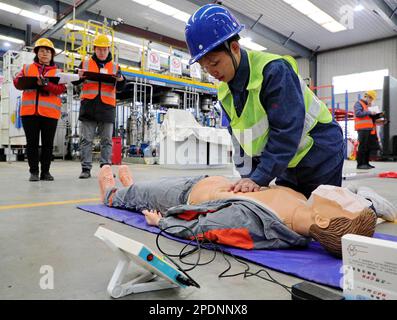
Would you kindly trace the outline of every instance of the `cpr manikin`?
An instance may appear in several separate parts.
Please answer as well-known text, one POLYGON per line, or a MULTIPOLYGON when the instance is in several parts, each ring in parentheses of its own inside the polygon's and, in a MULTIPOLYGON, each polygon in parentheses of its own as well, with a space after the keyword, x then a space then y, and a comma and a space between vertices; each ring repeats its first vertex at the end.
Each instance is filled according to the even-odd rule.
POLYGON ((192 232, 200 238, 244 249, 273 249, 307 245, 310 238, 317 240, 332 254, 341 256, 341 237, 348 233, 358 234, 372 237, 375 230, 377 216, 371 208, 371 202, 343 188, 327 186, 320 186, 308 200, 301 194, 289 188, 276 186, 262 189, 258 192, 238 193, 231 192, 233 183, 228 178, 216 176, 208 177, 179 178, 134 184, 131 174, 126 166, 120 167, 119 176, 124 188, 117 189, 110 166, 105 166, 101 171, 99 179, 103 200, 106 205, 136 211, 142 211, 148 224, 158 226, 162 229, 168 228, 167 232, 183 238, 192 238, 192 232), (181 228, 170 228, 174 226, 184 226, 190 230, 181 228))

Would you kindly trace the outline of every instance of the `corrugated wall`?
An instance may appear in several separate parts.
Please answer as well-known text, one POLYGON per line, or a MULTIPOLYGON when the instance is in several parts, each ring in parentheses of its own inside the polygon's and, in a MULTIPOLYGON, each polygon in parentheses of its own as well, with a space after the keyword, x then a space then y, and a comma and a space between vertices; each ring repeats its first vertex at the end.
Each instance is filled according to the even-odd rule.
MULTIPOLYGON (((397 78, 397 38, 392 39, 345 49, 338 50, 321 54, 318 55, 318 85, 328 85, 332 84, 332 77, 337 76, 363 72, 374 71, 382 69, 389 69, 390 75, 397 78)), ((349 94, 349 110, 353 109, 354 103, 357 101, 358 93, 349 94)), ((345 109, 345 95, 337 95, 335 101, 340 103, 340 108, 345 109)), ((331 89, 324 89, 319 91, 318 96, 325 97, 331 96, 331 89)), ((379 93, 379 97, 375 104, 382 106, 382 95, 379 93)))
POLYGON ((302 58, 298 58, 297 60, 299 68, 299 72, 301 76, 305 79, 310 77, 310 64, 308 59, 302 58))

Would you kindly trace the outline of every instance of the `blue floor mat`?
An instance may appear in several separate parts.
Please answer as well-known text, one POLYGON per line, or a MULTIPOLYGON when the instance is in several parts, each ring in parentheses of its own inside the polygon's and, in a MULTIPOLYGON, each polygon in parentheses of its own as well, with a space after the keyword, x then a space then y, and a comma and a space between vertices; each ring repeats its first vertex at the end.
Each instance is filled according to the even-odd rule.
MULTIPOLYGON (((327 253, 320 244, 316 242, 311 242, 307 248, 295 250, 296 249, 278 250, 246 250, 222 246, 225 252, 244 259, 250 262, 306 280, 329 286, 336 288, 341 288, 340 284, 342 276, 341 272, 342 260, 336 258, 327 253)), ((159 228, 147 225, 143 214, 112 208, 102 205, 90 205, 88 206, 79 206, 78 208, 87 212, 96 214, 106 218, 126 224, 130 226, 156 234, 160 232, 159 228)), ((381 234, 376 234, 375 237, 381 239, 389 240, 397 242, 397 237, 381 234)), ((164 234, 166 237, 182 243, 187 243, 187 241, 164 234)))

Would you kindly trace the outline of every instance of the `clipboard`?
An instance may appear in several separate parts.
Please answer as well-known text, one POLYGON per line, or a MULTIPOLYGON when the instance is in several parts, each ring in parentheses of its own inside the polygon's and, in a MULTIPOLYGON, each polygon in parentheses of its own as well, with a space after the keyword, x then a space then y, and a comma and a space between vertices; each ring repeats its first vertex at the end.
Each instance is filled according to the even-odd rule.
POLYGON ((115 75, 112 75, 87 71, 83 73, 83 77, 86 77, 86 79, 94 81, 98 81, 113 84, 111 85, 115 85, 117 81, 117 79, 115 75))
MULTIPOLYGON (((26 77, 21 77, 18 79, 18 83, 22 90, 26 90, 39 89, 40 87, 37 83, 37 77, 28 77, 24 76, 26 77)), ((58 77, 44 77, 44 78, 49 80, 51 83, 58 84, 60 78, 58 77)))

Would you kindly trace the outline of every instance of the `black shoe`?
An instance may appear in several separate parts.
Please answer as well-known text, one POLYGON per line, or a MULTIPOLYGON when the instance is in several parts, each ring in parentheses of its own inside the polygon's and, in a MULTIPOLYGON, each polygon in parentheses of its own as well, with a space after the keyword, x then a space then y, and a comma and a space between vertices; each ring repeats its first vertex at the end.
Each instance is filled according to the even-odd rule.
POLYGON ((372 169, 376 168, 375 167, 375 166, 370 165, 372 164, 366 164, 372 169))
POLYGON ((36 182, 40 181, 39 174, 37 173, 31 173, 31 175, 29 179, 30 182, 36 182))
POLYGON ((40 178, 40 180, 47 181, 54 181, 54 177, 48 172, 49 173, 41 173, 40 178))
POLYGON ((373 168, 368 165, 361 165, 356 167, 358 168, 356 169, 361 170, 369 170, 373 168))
POLYGON ((79 177, 79 179, 87 179, 91 178, 90 170, 84 169, 83 169, 79 177))

